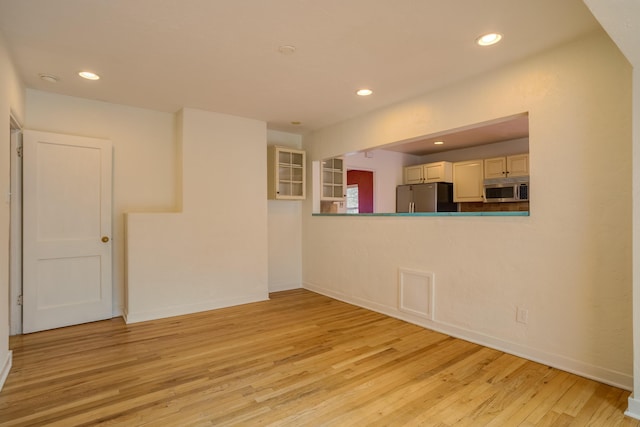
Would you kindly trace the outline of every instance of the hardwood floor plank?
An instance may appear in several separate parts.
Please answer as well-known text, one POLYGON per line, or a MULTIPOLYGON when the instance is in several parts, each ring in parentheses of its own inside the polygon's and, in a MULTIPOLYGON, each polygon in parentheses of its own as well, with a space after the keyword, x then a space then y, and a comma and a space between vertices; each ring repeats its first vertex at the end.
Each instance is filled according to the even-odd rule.
POLYGON ((230 425, 315 426, 397 426, 415 425, 436 426, 640 426, 640 422, 624 416, 628 392, 452 337, 300 289, 272 294, 269 301, 130 325, 116 319, 10 338, 14 366, 0 395, 0 426, 123 426, 211 426, 230 425))
POLYGON ((539 390, 534 393, 529 393, 521 407, 511 417, 507 419, 506 424, 516 425, 526 422, 530 422, 535 425, 538 424, 543 417, 552 410, 555 401, 563 396, 575 381, 575 377, 565 372, 560 372, 542 386, 539 390))

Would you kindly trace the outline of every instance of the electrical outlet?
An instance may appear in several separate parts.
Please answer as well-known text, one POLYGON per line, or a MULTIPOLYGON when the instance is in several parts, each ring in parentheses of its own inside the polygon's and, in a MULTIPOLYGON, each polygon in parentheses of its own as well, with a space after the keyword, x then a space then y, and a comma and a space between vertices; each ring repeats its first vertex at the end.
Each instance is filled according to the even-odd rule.
POLYGON ((518 307, 517 309, 516 316, 516 320, 518 323, 527 324, 528 322, 528 310, 518 307))

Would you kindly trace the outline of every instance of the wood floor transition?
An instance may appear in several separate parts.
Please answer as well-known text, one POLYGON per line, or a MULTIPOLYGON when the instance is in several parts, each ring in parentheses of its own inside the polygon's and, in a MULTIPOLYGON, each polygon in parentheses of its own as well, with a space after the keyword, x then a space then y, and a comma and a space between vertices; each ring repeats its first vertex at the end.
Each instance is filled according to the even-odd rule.
POLYGON ((80 426, 109 425, 142 426, 268 425, 283 426, 640 426, 640 422, 623 416, 629 392, 423 328, 301 289, 272 294, 269 301, 131 325, 116 319, 10 338, 14 366, 0 395, 0 426, 80 426))

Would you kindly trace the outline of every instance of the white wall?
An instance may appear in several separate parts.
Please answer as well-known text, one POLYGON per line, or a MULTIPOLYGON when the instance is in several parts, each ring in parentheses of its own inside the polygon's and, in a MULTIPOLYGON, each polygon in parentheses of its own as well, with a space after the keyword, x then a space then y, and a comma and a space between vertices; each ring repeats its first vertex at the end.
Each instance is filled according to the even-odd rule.
POLYGON ((629 400, 629 407, 626 414, 640 420, 640 266, 640 146, 640 54, 634 58, 633 85, 633 196, 633 263, 634 267, 633 272, 633 323, 634 367, 634 380, 633 393, 629 400))
MULTIPOLYGON (((65 96, 34 90, 27 90, 27 124, 28 128, 61 133, 106 138, 114 143, 114 229, 113 240, 114 259, 113 272, 114 316, 121 315, 124 306, 125 284, 124 212, 179 212, 182 208, 182 173, 181 146, 176 142, 177 123, 173 114, 65 96)), ((301 202, 268 201, 269 249, 269 290, 274 291, 300 287, 302 280, 301 253, 301 202)), ((298 135, 268 130, 268 143, 297 147, 301 147, 301 137, 298 135)))
POLYGON ((7 199, 10 188, 10 117, 11 113, 20 122, 24 122, 24 90, 8 52, 5 47, 4 40, 0 34, 0 264, 4 268, 0 268, 0 389, 2 388, 10 369, 12 361, 12 356, 9 350, 9 303, 8 299, 9 291, 9 240, 10 218, 10 204, 7 199))
POLYGON ((632 386, 631 307, 631 67, 608 37, 599 32, 507 67, 316 132, 303 141, 312 161, 343 152, 355 151, 528 111, 530 123, 531 200, 533 208, 530 217, 355 218, 311 216, 311 202, 304 204, 303 229, 303 278, 305 287, 429 327, 627 388, 632 386), (402 267, 435 274, 435 318, 431 321, 398 310, 398 269, 402 267), (529 310, 529 324, 516 323, 516 307, 529 310))
POLYGON ((175 118, 172 114, 31 90, 27 90, 27 107, 25 127, 37 130, 109 139, 113 144, 114 169, 113 174, 113 298, 114 316, 121 315, 124 304, 124 233, 123 213, 136 211, 153 212, 178 210, 179 194, 174 125, 175 118))
POLYGON ((633 83, 633 193, 633 257, 632 261, 633 267, 633 330, 634 362, 634 377, 633 394, 629 398, 629 406, 626 414, 640 420, 640 266, 640 145, 640 54, 634 60, 633 83))
POLYGON ((615 2, 615 7, 611 7, 611 0, 584 0, 594 15, 619 47, 634 68, 633 75, 632 125, 633 129, 633 263, 634 267, 633 272, 634 350, 634 393, 629 398, 629 406, 626 414, 640 420, 640 267, 640 208, 640 41, 640 29, 637 25, 633 25, 635 17, 640 16, 640 2, 633 0, 619 0, 615 2))
POLYGON ((179 144, 182 148, 182 213, 130 213, 126 215, 127 285, 127 305, 125 314, 128 323, 200 311, 261 300, 268 299, 267 235, 266 170, 266 124, 259 121, 192 109, 184 109, 179 116, 179 144))
MULTIPOLYGON (((272 292, 300 288, 302 284, 302 220, 301 215, 302 201, 268 200, 268 271, 269 291, 272 292)), ((267 133, 267 144, 272 145, 278 145, 301 149, 302 137, 299 135, 270 130, 267 133)))

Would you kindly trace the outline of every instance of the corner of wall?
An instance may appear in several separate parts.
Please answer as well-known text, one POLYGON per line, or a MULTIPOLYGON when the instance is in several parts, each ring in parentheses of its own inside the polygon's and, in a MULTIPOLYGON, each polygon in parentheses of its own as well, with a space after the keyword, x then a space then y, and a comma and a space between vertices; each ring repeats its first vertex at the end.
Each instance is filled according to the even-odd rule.
POLYGON ((183 108, 175 114, 175 120, 174 125, 175 133, 174 137, 176 149, 175 153, 176 169, 176 211, 180 213, 183 209, 183 108))
POLYGON ((180 157, 182 204, 181 212, 165 212, 131 213, 126 216, 127 288, 126 322, 134 322, 191 313, 268 299, 267 232, 266 186, 255 185, 266 177, 266 124, 261 121, 199 110, 186 108, 176 114, 176 139, 180 157), (224 160, 243 159, 243 167, 238 167, 238 162, 224 160))
MULTIPOLYGON (((4 120, 4 125, 0 126, 0 144, 3 148, 3 154, 0 154, 0 187, 3 191, 10 188, 10 124, 11 117, 20 123, 24 123, 25 89, 7 47, 5 40, 0 33, 0 113, 4 115, 0 120, 4 120)), ((10 372, 12 361, 12 353, 9 349, 9 342, 10 328, 8 319, 6 316, 0 324, 0 390, 10 372)), ((9 209, 3 209, 0 213, 0 265, 9 267, 9 244, 10 216, 9 209)), ((0 306, 9 308, 9 268, 5 268, 0 276, 0 306)))
POLYGON ((629 417, 640 420, 640 400, 635 399, 633 395, 628 398, 628 407, 624 414, 629 417))
POLYGON ((9 351, 6 356, 5 360, 0 369, 0 391, 1 391, 8 376, 12 366, 12 351, 9 351))

